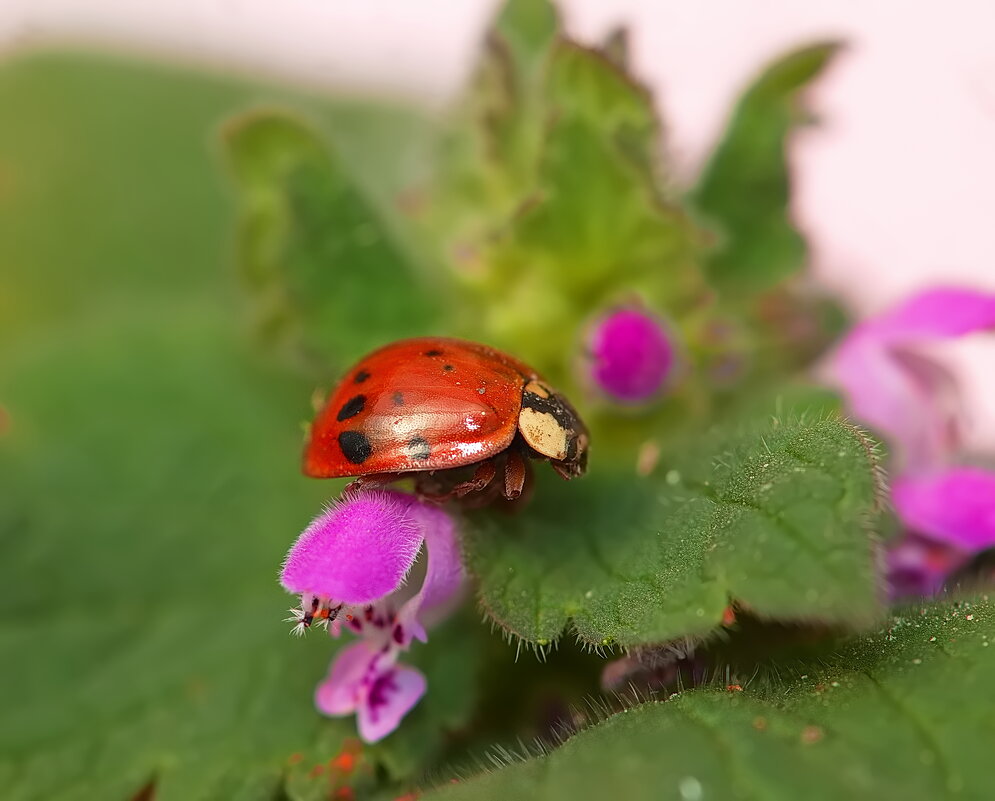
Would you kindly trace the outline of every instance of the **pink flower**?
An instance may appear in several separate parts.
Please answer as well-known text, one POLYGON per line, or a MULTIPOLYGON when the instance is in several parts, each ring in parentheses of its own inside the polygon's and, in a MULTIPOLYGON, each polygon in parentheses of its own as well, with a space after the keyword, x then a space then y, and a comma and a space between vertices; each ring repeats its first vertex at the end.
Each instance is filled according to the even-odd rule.
POLYGON ((893 596, 932 595, 942 589, 947 576, 964 565, 978 552, 995 546, 995 473, 975 468, 964 467, 943 470, 924 475, 899 477, 893 484, 892 498, 896 511, 909 532, 889 553, 889 574, 893 596))
POLYGON ((591 357, 590 374, 598 388, 615 400, 624 403, 641 403, 650 399, 662 390, 675 365, 676 355, 674 347, 664 325, 655 317, 647 312, 631 308, 623 308, 606 315, 594 324, 589 341, 588 348, 591 357))
POLYGON ((995 296, 968 290, 946 288, 927 291, 878 317, 859 324, 844 338, 829 362, 830 380, 841 389, 854 416, 886 436, 904 468, 917 470, 945 463, 947 455, 959 446, 961 431, 960 412, 954 380, 946 370, 918 348, 931 342, 958 337, 980 331, 995 330, 995 296))
POLYGON ((325 681, 317 688, 316 701, 319 710, 329 715, 357 714, 361 736, 370 743, 390 733, 426 691, 426 680, 417 670, 397 664, 398 655, 409 648, 413 640, 427 641, 427 628, 447 613, 459 596, 464 577, 455 524, 446 512, 400 492, 356 492, 328 508, 301 535, 286 557, 280 581, 286 590, 301 595, 301 608, 291 610, 296 632, 302 633, 313 624, 326 624, 334 638, 347 629, 362 639, 339 652, 325 681), (417 591, 404 583, 425 541, 427 561, 423 581, 417 591))
POLYGON ((368 743, 376 742, 394 730, 425 693, 427 684, 423 675, 414 668, 396 665, 396 650, 387 647, 373 648, 365 638, 341 650, 332 665, 327 679, 318 686, 315 695, 315 704, 320 711, 329 716, 357 715, 359 735, 368 743))
POLYGON ((830 377, 842 390, 853 414, 888 437, 898 462, 891 496, 907 535, 889 553, 889 571, 893 595, 929 595, 941 589, 947 576, 965 563, 978 551, 995 546, 995 473, 976 468, 955 466, 962 435, 956 384, 945 369, 919 350, 925 344, 940 339, 958 337, 978 331, 995 330, 995 296, 960 289, 935 289, 923 293, 879 317, 858 325, 843 341, 829 362, 830 377))

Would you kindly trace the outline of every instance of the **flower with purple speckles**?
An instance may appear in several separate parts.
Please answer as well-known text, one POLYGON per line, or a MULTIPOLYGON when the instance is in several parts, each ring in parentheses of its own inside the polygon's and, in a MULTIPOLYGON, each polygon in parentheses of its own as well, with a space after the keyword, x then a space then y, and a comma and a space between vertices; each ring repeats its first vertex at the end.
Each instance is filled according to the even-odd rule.
POLYGON ((425 692, 426 680, 416 669, 398 664, 398 655, 409 648, 413 640, 427 641, 427 628, 450 611, 464 582, 455 522, 446 512, 400 492, 357 492, 330 506, 303 532, 289 552, 281 574, 281 586, 301 597, 301 607, 291 610, 297 634, 314 625, 326 625, 334 638, 349 630, 361 640, 340 651, 316 693, 316 706, 327 715, 357 714, 360 735, 369 743, 388 735, 425 692), (423 581, 417 591, 404 583, 425 542, 427 562, 423 581))
POLYGON ((923 293, 879 317, 861 323, 844 339, 828 363, 830 379, 842 390, 852 413, 887 436, 896 455, 898 468, 892 491, 893 503, 907 533, 892 548, 888 558, 892 597, 933 594, 941 590, 947 577, 980 551, 995 546, 995 473, 978 468, 957 466, 963 426, 956 384, 949 372, 922 352, 922 346, 936 340, 954 338, 980 331, 995 331, 995 295, 957 289, 934 289, 923 293))
POLYGON ((652 314, 633 308, 622 308, 614 311, 601 318, 593 325, 588 344, 590 359, 589 371, 597 387, 614 400, 624 403, 641 403, 649 400, 661 392, 672 373, 676 360, 675 348, 664 324, 652 314))
POLYGON ((357 715, 359 735, 368 743, 376 742, 394 730, 425 693, 427 686, 426 679, 417 669, 397 664, 397 650, 392 648, 375 647, 365 638, 341 650, 332 664, 328 677, 316 688, 315 703, 320 711, 329 716, 357 715))

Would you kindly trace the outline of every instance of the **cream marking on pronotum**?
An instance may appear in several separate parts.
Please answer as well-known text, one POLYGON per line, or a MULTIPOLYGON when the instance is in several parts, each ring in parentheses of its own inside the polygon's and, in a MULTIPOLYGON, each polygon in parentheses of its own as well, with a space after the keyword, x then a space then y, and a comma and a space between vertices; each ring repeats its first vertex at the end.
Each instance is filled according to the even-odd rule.
POLYGON ((574 412, 560 400, 553 390, 537 381, 531 381, 524 387, 522 407, 519 416, 519 429, 525 442, 538 453, 551 459, 559 461, 565 460, 570 452, 571 441, 576 439, 579 426, 574 412))

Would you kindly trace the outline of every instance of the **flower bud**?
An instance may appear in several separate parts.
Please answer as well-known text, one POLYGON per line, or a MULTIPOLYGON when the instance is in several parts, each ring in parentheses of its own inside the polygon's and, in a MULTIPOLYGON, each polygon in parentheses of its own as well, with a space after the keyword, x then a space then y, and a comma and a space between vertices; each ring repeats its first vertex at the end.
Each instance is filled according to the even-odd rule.
POLYGON ((593 327, 588 346, 591 362, 588 370, 597 387, 613 399, 622 403, 643 403, 661 392, 675 365, 676 355, 674 346, 663 323, 652 314, 633 308, 624 308, 612 312, 598 320, 593 327))

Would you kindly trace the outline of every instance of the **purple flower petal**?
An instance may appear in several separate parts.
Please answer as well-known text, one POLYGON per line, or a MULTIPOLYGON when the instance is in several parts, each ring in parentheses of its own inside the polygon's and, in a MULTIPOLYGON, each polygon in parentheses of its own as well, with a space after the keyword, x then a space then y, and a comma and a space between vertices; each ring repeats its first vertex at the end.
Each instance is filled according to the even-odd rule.
POLYGON ((372 649, 366 641, 361 640, 341 650, 333 662, 328 676, 317 688, 315 695, 315 703, 320 712, 330 716, 339 716, 354 713, 362 702, 365 695, 364 680, 371 671, 375 671, 377 658, 382 654, 379 649, 372 649))
POLYGON ((843 391, 854 416, 888 436, 908 466, 920 467, 941 464, 956 440, 956 404, 951 403, 953 380, 942 368, 914 351, 915 345, 938 339, 954 337, 977 331, 995 328, 995 295, 956 289, 937 289, 920 294, 890 312, 856 326, 840 344, 829 363, 831 378, 843 391))
POLYGON ((995 473, 976 468, 963 467, 927 475, 901 477, 894 482, 892 490, 893 502, 900 518, 910 530, 918 534, 970 553, 995 546, 995 473))
POLYGON ((395 666, 374 676, 369 687, 365 701, 358 709, 358 727, 361 738, 368 743, 375 743, 396 729, 404 717, 426 692, 427 684, 425 677, 416 669, 404 666, 395 666))
POLYGON ((400 493, 364 492, 351 495, 332 505, 309 525, 294 544, 286 558, 281 576, 281 585, 291 593, 300 594, 308 593, 354 605, 365 605, 387 595, 399 586, 415 561, 423 538, 421 529, 408 512, 413 499, 400 493))
POLYGON ((995 295, 961 288, 938 288, 922 292, 894 309, 857 327, 855 333, 873 331, 875 338, 882 341, 907 343, 918 341, 957 337, 978 331, 995 328, 995 295))
POLYGON ((640 403, 650 399, 661 390, 675 363, 675 350, 662 323, 652 315, 635 309, 622 309, 609 314, 594 325, 589 343, 589 350, 593 359, 591 374, 598 387, 619 402, 640 403))
POLYGON ((967 562, 969 558, 962 550, 915 535, 909 535, 888 551, 887 559, 889 594, 893 600, 906 598, 934 596, 942 590, 949 575, 967 562))
POLYGON ((431 618, 436 611, 445 611, 458 596, 462 588, 465 576, 456 525, 452 516, 440 507, 423 504, 419 504, 411 508, 411 514, 420 525, 426 541, 427 557, 426 575, 421 589, 417 596, 418 617, 422 619, 431 618))

